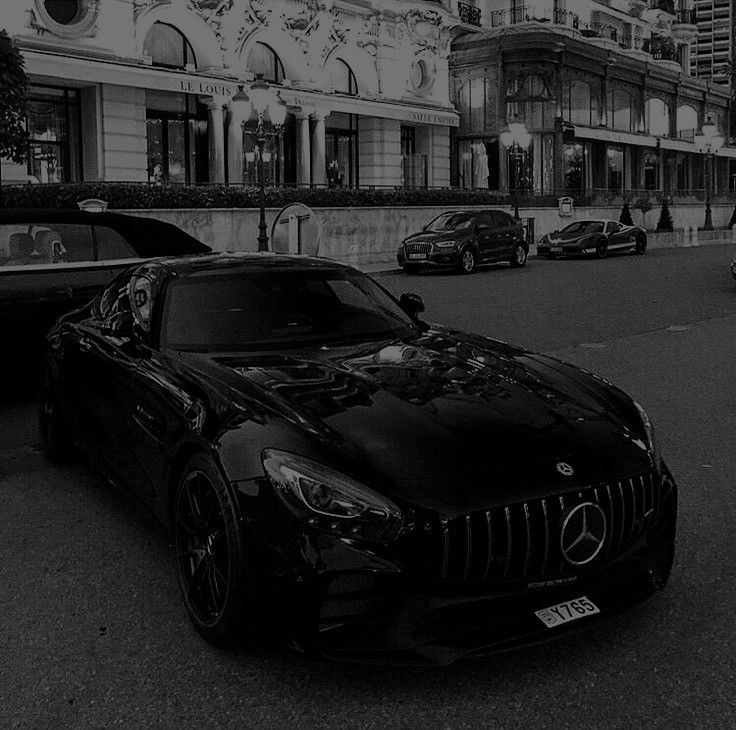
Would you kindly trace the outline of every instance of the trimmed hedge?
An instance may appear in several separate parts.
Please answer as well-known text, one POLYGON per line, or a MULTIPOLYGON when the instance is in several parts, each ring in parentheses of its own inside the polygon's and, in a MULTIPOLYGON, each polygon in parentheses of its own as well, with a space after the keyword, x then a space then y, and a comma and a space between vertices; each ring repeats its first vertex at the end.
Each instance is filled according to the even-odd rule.
MULTIPOLYGON (((76 209, 78 201, 90 198, 97 198, 107 201, 110 209, 235 208, 259 208, 261 195, 257 187, 214 185, 153 184, 143 183, 100 183, 34 184, 0 187, 0 207, 76 209)), ((392 189, 306 188, 272 187, 266 189, 266 208, 278 208, 293 202, 301 202, 311 207, 357 207, 511 205, 511 196, 480 190, 469 190, 453 188, 421 189, 398 188, 392 189)), ((557 207, 557 200, 554 196, 521 198, 520 205, 557 207)), ((584 205, 586 201, 576 200, 576 205, 584 205)))

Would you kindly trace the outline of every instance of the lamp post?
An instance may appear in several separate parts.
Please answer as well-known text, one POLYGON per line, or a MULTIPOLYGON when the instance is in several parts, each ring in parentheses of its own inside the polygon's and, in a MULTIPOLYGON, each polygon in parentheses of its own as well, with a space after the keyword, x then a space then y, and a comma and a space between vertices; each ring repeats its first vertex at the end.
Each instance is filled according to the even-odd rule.
POLYGON ((268 251, 268 239, 265 215, 265 186, 264 163, 270 159, 270 153, 265 150, 265 145, 270 137, 278 138, 285 120, 287 111, 286 105, 264 79, 262 74, 258 74, 250 87, 248 95, 241 86, 231 102, 241 106, 242 132, 253 140, 255 145, 254 154, 257 164, 260 193, 260 207, 258 245, 258 251, 268 251), (255 121, 255 126, 248 127, 250 120, 255 121))
POLYGON ((500 140, 502 145, 509 150, 509 154, 514 161, 514 168, 515 172, 513 197, 514 201, 514 218, 519 221, 519 181, 521 173, 521 162, 531 141, 531 136, 526 127, 523 121, 519 120, 518 116, 515 116, 513 121, 507 124, 500 134, 500 140))
POLYGON ((712 159, 724 143, 723 137, 718 134, 718 128, 710 115, 701 129, 701 134, 695 135, 694 142, 698 151, 705 154, 705 190, 706 194, 705 219, 703 230, 713 230, 712 216, 711 211, 711 193, 712 159))

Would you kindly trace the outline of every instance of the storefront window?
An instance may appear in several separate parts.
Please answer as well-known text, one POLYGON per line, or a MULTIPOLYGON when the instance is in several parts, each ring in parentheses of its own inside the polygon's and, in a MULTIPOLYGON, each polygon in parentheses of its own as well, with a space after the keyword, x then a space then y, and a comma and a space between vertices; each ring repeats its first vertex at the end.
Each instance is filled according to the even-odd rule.
POLYGON ((147 142, 148 178, 149 182, 178 182, 182 183, 208 182, 208 146, 206 109, 198 103, 195 96, 151 91, 147 92, 147 142))
POLYGON ((584 148, 583 144, 578 143, 564 144, 564 175, 566 192, 574 193, 581 192, 585 189, 585 163, 584 148))
POLYGON ((698 124, 698 116, 697 111, 691 106, 687 105, 683 105, 677 108, 677 138, 692 141, 697 132, 698 124))
POLYGON ((81 147, 80 102, 78 90, 51 87, 31 86, 29 90, 28 103, 28 122, 29 144, 28 172, 38 183, 61 183, 81 180, 81 147))
POLYGON ((403 185, 406 187, 426 187, 428 182, 427 160, 426 155, 419 154, 416 150, 416 128, 412 126, 401 125, 401 145, 403 185))
POLYGON ((644 173, 644 188, 647 190, 655 190, 659 189, 659 158, 657 153, 652 151, 647 151, 645 154, 643 163, 644 173))
POLYGON ((197 66, 193 50, 190 44, 181 32, 172 26, 161 22, 155 22, 147 34, 144 41, 144 54, 151 58, 153 65, 171 68, 178 68, 182 69, 189 65, 197 66))
POLYGON ((326 160, 328 185, 335 187, 358 187, 358 168, 357 119, 356 115, 340 113, 331 113, 326 120, 326 160))
POLYGON ((285 76, 283 65, 277 54, 268 45, 257 42, 249 54, 246 69, 256 75, 262 75, 264 80, 273 83, 279 84, 284 80, 285 76))
POLYGON ((677 185, 678 191, 688 191, 690 187, 689 172, 689 155, 681 153, 677 155, 676 167, 677 185))
POLYGON ((611 92, 609 108, 610 118, 610 126, 614 129, 625 131, 632 131, 633 127, 634 112, 631 95, 628 91, 617 89, 611 92))
POLYGON ((619 147, 609 146, 607 150, 607 161, 608 165, 607 186, 610 191, 620 191, 623 189, 624 155, 623 148, 619 147))
POLYGON ((647 101, 647 108, 648 126, 649 134, 656 136, 669 136, 669 106, 662 99, 656 98, 652 98, 647 101))
POLYGON ((592 93, 590 85, 584 81, 573 81, 567 88, 563 100, 563 116, 572 123, 590 126, 597 125, 599 121, 599 102, 597 97, 592 93))

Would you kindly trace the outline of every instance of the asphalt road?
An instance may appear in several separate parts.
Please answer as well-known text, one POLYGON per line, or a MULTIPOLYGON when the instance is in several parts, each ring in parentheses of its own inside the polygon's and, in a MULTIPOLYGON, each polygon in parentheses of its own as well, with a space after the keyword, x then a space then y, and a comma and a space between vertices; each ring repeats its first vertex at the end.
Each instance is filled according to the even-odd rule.
POLYGON ((29 402, 4 407, 0 425, 0 727, 160 727, 164 728, 255 727, 425 727, 730 728, 736 726, 735 658, 736 552, 733 476, 736 471, 736 388, 732 374, 736 357, 736 285, 726 269, 731 247, 710 246, 591 261, 532 261, 524 271, 498 267, 467 277, 453 274, 381 275, 382 282, 397 294, 408 289, 424 295, 429 321, 440 321, 560 356, 598 373, 629 391, 647 408, 656 425, 660 446, 680 485, 679 541, 674 571, 667 591, 573 639, 440 669, 357 666, 310 660, 268 645, 231 653, 212 649, 189 627, 178 596, 168 538, 136 505, 83 466, 51 467, 38 451, 29 402))

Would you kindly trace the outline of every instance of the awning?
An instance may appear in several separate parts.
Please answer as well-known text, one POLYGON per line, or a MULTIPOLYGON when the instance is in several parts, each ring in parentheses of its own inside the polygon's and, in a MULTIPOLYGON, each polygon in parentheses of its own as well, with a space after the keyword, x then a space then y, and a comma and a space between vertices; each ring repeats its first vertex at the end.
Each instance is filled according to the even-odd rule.
MULTIPOLYGON (((237 91, 238 83, 233 80, 211 75, 150 67, 131 62, 127 63, 116 60, 105 61, 34 50, 23 50, 27 74, 58 82, 62 80, 72 85, 82 85, 99 83, 163 91, 222 97, 226 100, 237 91)), ((338 112, 403 121, 414 124, 459 127, 459 115, 451 109, 382 101, 338 94, 330 94, 284 87, 280 91, 281 98, 290 106, 322 110, 326 112, 338 112)))
MULTIPOLYGON (((660 142, 661 148, 695 154, 704 154, 696 148, 694 143, 690 141, 662 138, 660 142)), ((717 153, 717 157, 736 158, 736 148, 732 147, 721 147, 717 153)))
POLYGON ((580 138, 597 140, 620 144, 625 144, 649 147, 656 147, 657 141, 655 137, 647 135, 617 131, 604 128, 594 128, 574 125, 575 138, 580 138))

